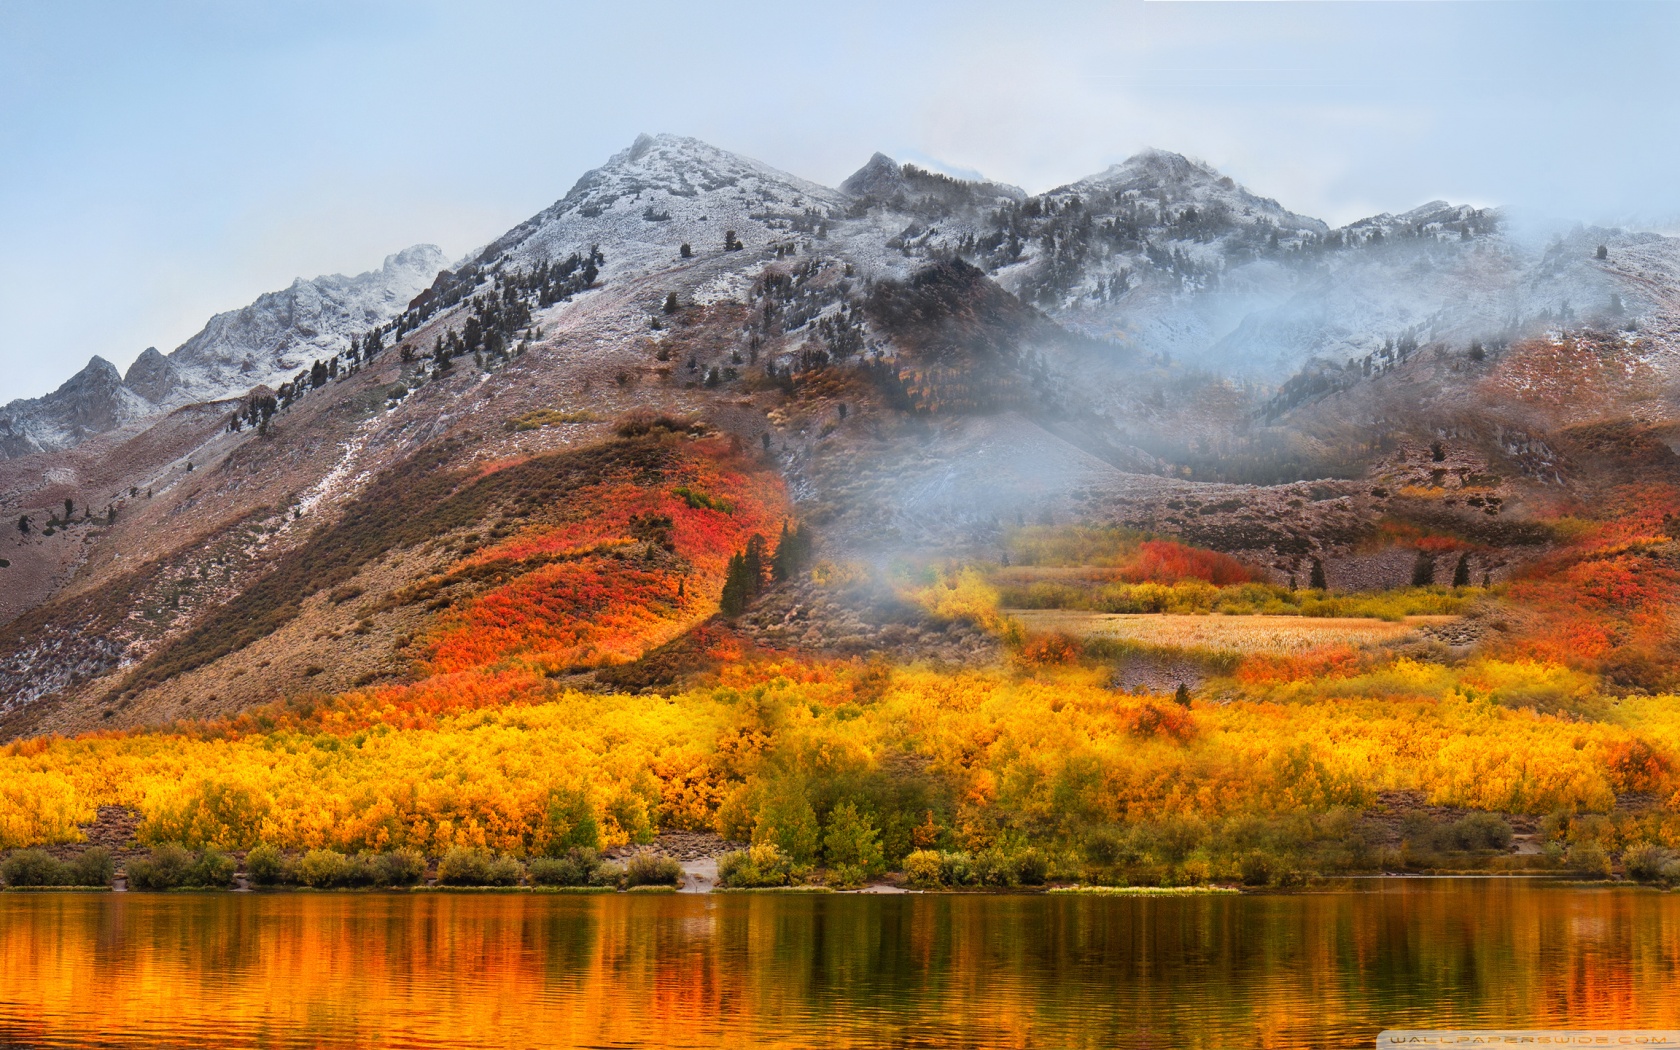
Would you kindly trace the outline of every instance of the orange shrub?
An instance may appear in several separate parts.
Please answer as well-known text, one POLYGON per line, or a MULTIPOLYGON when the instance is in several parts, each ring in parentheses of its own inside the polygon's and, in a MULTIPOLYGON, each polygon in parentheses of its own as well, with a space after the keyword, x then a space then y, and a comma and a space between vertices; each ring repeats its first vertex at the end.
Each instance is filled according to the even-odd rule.
POLYGON ((1230 556, 1168 540, 1147 540, 1139 543, 1133 556, 1119 567, 1118 575, 1121 579, 1135 583, 1148 582, 1168 584, 1189 580, 1199 580, 1219 586, 1258 581, 1262 577, 1247 566, 1230 556))

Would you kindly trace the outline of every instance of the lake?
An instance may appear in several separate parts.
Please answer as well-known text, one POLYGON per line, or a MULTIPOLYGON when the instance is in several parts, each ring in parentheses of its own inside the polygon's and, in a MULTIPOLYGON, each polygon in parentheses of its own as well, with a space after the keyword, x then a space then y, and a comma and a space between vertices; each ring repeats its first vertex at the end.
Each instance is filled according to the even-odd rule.
POLYGON ((0 1046, 433 1047, 1069 1047, 1232 1048, 1370 1047, 1382 1028, 1526 1026, 1680 1028, 1680 896, 1632 888, 1577 888, 1511 879, 1367 880, 1333 890, 1271 895, 1169 897, 723 894, 705 895, 0 893, 0 1046))

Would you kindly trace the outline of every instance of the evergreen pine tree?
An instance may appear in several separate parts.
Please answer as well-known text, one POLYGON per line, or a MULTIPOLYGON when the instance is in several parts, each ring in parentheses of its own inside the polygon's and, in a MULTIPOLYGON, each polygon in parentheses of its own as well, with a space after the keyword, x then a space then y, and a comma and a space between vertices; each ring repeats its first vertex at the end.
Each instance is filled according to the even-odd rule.
POLYGON ((769 566, 766 554, 766 542, 761 535, 755 534, 748 540, 743 556, 745 565, 744 569, 749 588, 748 595, 749 600, 759 592, 769 566))
POLYGON ((743 612, 750 597, 744 555, 737 553, 731 557, 727 567, 725 581, 720 599, 720 610, 724 616, 731 618, 737 617, 743 612))
POLYGON ((1178 705, 1187 709, 1191 707, 1191 695, 1187 685, 1183 683, 1179 683, 1175 693, 1175 701, 1178 705))
POLYGON ((1420 550, 1414 563, 1412 585, 1421 587, 1433 585, 1435 565, 1433 557, 1424 551, 1420 550))
POLYGON ((1328 590, 1325 570, 1322 561, 1315 557, 1311 561, 1309 588, 1319 590, 1328 590))
POLYGON ((22 515, 18 521, 18 528, 21 534, 28 535, 32 530, 32 523, 31 518, 27 515, 22 515))
POLYGON ((1457 561, 1452 582, 1454 588, 1470 586, 1470 565, 1468 553, 1463 553, 1457 561))
POLYGON ((679 307, 678 297, 675 291, 669 292, 664 302, 663 310, 666 315, 673 314, 678 311, 679 307))
POLYGON ((685 259, 693 257, 693 252, 689 243, 685 242, 681 244, 680 251, 680 256, 685 259))

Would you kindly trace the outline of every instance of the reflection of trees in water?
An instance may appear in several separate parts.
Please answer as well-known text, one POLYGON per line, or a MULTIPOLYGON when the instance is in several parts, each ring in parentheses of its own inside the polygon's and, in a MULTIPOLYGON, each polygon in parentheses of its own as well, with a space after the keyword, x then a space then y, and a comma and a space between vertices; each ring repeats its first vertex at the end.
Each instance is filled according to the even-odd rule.
POLYGON ((1384 1027, 1507 1024, 1585 1027, 1674 1027, 1680 1023, 1680 994, 1668 977, 1680 949, 1680 897, 1633 891, 1577 891, 1508 879, 1362 882, 1358 889, 1288 895, 1145 898, 962 895, 844 896, 805 894, 678 897, 511 894, 9 894, 0 899, 0 1039, 140 1041, 205 1037, 222 1046, 415 1044, 444 1046, 775 1045, 1319 1046, 1360 1044, 1384 1027))

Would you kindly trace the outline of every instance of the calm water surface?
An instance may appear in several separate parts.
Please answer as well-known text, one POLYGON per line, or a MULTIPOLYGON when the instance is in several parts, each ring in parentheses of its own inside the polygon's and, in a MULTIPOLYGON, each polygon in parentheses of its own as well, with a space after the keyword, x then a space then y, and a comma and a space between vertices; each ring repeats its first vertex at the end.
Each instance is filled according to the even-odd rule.
POLYGON ((1632 889, 1577 889, 1505 880, 1393 881, 1341 891, 1269 896, 1160 898, 767 895, 611 896, 308 894, 0 894, 0 1046, 431 1047, 1076 1047, 1225 1048, 1370 1047, 1383 1027, 1680 1027, 1680 896, 1632 889))

